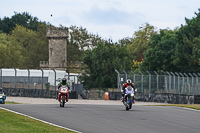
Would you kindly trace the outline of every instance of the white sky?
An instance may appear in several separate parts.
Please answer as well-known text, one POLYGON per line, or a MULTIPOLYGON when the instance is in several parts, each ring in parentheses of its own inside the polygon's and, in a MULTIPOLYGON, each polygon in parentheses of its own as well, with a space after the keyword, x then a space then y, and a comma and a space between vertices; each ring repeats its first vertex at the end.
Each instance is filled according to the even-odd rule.
POLYGON ((57 26, 62 25, 66 27, 70 27, 72 25, 77 25, 75 26, 86 28, 89 33, 97 34, 104 39, 111 39, 115 42, 119 40, 126 37, 132 37, 135 31, 138 31, 140 27, 147 23, 157 28, 158 30, 168 28, 173 29, 176 27, 180 27, 181 24, 185 25, 185 17, 190 19, 195 16, 195 12, 199 13, 198 8, 200 8, 200 0, 0 0, 0 17, 2 20, 5 16, 9 18, 14 15, 14 11, 18 13, 27 12, 32 16, 37 18, 42 21, 50 22, 52 25, 57 26), (51 18, 51 14, 53 15, 51 18))

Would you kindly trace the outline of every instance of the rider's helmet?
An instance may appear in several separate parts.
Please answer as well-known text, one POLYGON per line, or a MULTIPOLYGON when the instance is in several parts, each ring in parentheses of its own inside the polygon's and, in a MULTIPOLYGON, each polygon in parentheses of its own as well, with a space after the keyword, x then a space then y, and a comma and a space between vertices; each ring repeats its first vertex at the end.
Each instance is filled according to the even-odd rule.
POLYGON ((66 85, 66 78, 63 78, 62 80, 62 84, 65 85, 66 85))
POLYGON ((127 79, 127 85, 131 85, 132 83, 133 82, 129 79, 127 79))

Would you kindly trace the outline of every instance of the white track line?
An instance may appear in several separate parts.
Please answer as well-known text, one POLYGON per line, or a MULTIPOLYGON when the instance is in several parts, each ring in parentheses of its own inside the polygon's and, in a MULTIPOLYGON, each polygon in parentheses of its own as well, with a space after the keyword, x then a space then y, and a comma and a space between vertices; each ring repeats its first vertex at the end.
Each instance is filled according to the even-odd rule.
POLYGON ((68 128, 57 125, 49 122, 38 119, 31 116, 26 115, 12 110, 1 107, 0 108, 1 109, 12 112, 17 114, 31 118, 42 122, 47 124, 55 126, 61 128, 65 129, 79 133, 81 133, 81 132, 68 128))

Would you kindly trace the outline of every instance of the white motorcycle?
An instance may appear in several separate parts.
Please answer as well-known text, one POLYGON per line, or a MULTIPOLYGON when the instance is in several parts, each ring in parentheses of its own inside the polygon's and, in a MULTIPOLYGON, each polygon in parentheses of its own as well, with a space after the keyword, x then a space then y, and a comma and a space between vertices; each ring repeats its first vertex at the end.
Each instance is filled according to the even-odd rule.
POLYGON ((125 91, 123 103, 125 106, 126 110, 128 110, 132 108, 132 105, 134 102, 135 91, 137 91, 137 88, 134 92, 134 89, 130 86, 129 86, 125 88, 125 91))

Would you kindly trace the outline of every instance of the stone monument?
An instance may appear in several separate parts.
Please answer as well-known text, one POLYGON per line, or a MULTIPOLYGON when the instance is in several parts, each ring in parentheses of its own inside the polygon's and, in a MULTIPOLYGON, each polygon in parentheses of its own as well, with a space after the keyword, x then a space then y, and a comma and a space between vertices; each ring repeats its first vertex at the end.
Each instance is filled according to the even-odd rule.
POLYGON ((52 29, 48 29, 46 35, 48 39, 49 45, 49 61, 40 61, 40 68, 45 69, 49 69, 49 70, 53 69, 58 70, 65 70, 67 66, 67 40, 69 36, 68 28, 56 28, 52 29))

